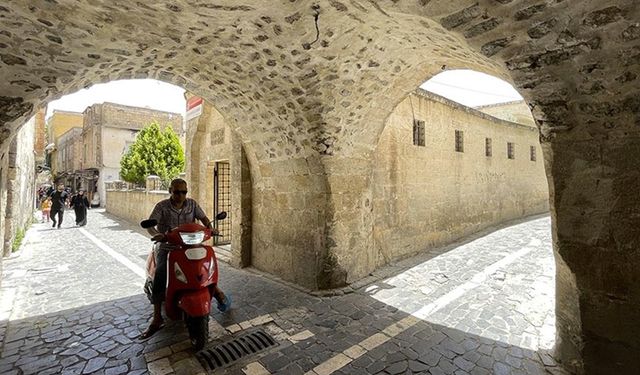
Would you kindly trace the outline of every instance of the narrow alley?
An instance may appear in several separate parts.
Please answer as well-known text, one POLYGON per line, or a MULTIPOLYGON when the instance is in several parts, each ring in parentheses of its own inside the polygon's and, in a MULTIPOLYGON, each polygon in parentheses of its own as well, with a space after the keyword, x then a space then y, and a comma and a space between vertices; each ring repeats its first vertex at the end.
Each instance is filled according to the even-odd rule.
POLYGON ((193 353, 183 322, 171 322, 146 342, 136 339, 146 326, 152 310, 142 290, 145 259, 152 243, 137 227, 97 210, 91 210, 87 227, 72 227, 73 214, 67 211, 62 229, 52 229, 47 223, 36 223, 29 229, 20 253, 5 261, 0 292, 0 332, 1 344, 0 373, 5 374, 216 374, 501 374, 565 374, 548 354, 555 341, 554 295, 555 283, 549 216, 539 217, 383 269, 352 288, 331 296, 314 296, 251 270, 238 270, 221 263, 221 287, 234 296, 231 312, 211 314, 209 352, 193 353), (271 339, 254 353, 220 356, 215 347, 258 332, 271 339))

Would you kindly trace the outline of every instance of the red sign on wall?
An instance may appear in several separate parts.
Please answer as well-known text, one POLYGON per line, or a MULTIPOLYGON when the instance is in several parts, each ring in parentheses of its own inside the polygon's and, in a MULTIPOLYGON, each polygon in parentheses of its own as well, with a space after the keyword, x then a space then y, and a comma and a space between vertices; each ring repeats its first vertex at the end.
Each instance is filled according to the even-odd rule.
POLYGON ((194 118, 200 116, 202 113, 203 101, 204 100, 200 97, 195 96, 188 99, 186 104, 187 108, 185 119, 187 121, 194 118))

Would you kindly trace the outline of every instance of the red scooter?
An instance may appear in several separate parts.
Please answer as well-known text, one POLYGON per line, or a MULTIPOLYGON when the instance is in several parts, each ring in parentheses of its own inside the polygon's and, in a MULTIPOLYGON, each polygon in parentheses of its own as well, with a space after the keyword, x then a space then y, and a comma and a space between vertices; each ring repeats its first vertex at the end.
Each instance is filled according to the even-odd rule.
MULTIPOLYGON (((216 286, 218 282, 218 268, 216 256, 212 246, 203 244, 214 235, 211 229, 196 223, 187 223, 179 226, 167 232, 165 238, 168 243, 177 247, 170 251, 167 258, 167 282, 165 304, 166 315, 173 320, 184 319, 187 327, 192 344, 196 350, 202 349, 208 340, 209 334, 208 325, 211 306, 211 300, 215 295, 216 286)), ((142 221, 140 224, 144 229, 157 226, 157 221, 152 219, 142 221)), ((148 273, 148 277, 145 289, 150 298, 153 276, 148 273)), ((216 215, 216 220, 221 220, 227 217, 226 212, 222 212, 216 215)))

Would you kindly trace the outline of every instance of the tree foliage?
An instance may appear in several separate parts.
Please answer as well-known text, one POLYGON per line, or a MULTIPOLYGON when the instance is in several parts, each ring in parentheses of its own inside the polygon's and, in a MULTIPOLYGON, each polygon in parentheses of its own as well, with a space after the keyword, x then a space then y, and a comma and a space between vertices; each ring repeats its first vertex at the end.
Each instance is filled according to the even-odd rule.
POLYGON ((162 132, 159 125, 155 120, 147 125, 137 134, 136 139, 127 152, 122 158, 120 162, 121 169, 120 174, 122 179, 128 182, 144 184, 148 175, 158 175, 165 184, 177 176, 184 170, 185 162, 184 152, 177 136, 171 126, 167 126, 162 132))

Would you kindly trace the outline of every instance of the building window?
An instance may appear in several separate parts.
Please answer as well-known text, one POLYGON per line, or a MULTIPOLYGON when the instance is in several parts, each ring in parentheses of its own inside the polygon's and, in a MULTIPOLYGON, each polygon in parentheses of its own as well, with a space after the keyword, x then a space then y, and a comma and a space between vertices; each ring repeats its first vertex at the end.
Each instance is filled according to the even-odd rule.
POLYGON ((464 152, 464 146, 463 131, 456 130, 455 133, 455 151, 458 152, 464 152))
POLYGON ((490 138, 486 138, 485 141, 485 156, 490 157, 492 157, 492 139, 490 138))
POLYGON ((508 159, 515 159, 515 148, 514 143, 510 142, 507 142, 507 155, 508 159))
POLYGON ((421 146, 424 147, 425 145, 425 122, 420 120, 414 120, 413 125, 413 144, 417 146, 421 146))
POLYGON ((532 161, 536 161, 536 150, 535 146, 530 146, 530 160, 532 161))

